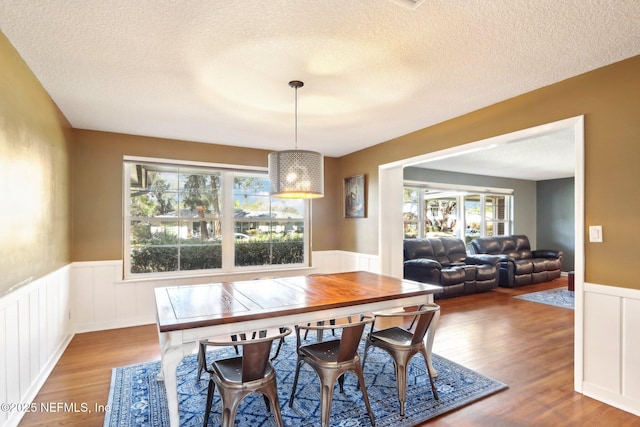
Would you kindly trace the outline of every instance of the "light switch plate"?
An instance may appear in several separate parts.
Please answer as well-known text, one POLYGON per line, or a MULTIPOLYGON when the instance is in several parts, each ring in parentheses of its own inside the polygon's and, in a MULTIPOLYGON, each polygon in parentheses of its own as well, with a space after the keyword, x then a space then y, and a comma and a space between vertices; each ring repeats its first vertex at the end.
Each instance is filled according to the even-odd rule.
POLYGON ((595 226, 589 226, 589 241, 592 242, 603 242, 602 226, 601 225, 597 225, 595 226))

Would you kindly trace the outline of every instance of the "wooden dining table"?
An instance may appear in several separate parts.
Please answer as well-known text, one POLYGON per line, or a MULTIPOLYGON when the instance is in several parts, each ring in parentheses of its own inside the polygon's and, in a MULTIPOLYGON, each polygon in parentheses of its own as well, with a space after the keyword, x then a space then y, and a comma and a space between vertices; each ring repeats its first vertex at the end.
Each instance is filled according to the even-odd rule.
MULTIPOLYGON (((158 331, 161 350, 161 371, 157 376, 165 384, 171 426, 179 427, 179 414, 176 369, 180 361, 187 355, 192 353, 198 341, 215 336, 237 334, 245 332, 340 318, 359 314, 419 305, 433 302, 433 295, 442 291, 441 287, 368 272, 354 272, 213 283, 193 285, 161 287, 155 289, 158 331)), ((429 368, 433 374, 438 375, 431 363, 431 350, 438 320, 436 316, 426 338, 429 368)))

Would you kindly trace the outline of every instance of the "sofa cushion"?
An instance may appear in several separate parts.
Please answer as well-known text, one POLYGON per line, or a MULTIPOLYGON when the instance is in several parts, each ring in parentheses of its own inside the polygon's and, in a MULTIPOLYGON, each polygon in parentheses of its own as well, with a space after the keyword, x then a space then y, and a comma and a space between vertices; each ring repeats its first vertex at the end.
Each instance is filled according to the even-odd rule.
POLYGON ((448 259, 450 264, 459 263, 464 263, 467 256, 467 252, 466 247, 464 243, 461 239, 455 238, 440 238, 441 241, 444 247, 446 255, 448 259))
POLYGON ((550 264, 547 259, 541 258, 532 258, 531 261, 533 265, 533 272, 536 273, 544 271, 552 270, 553 266, 551 262, 550 264))
POLYGON ((440 285, 445 287, 447 286, 464 283, 466 278, 465 267, 452 267, 450 268, 443 268, 441 271, 440 281, 440 285))
POLYGON ((533 264, 530 259, 525 259, 527 260, 517 260, 515 263, 515 270, 514 272, 516 276, 527 274, 531 274, 533 271, 533 264))
POLYGON ((425 239, 405 239, 403 244, 404 248, 404 260, 411 260, 421 258, 434 258, 434 253, 433 248, 431 244, 431 240, 425 239))
POLYGON ((444 245, 440 239, 434 239, 430 239, 433 250, 433 256, 443 267, 447 266, 451 263, 444 245))
POLYGON ((496 278, 496 267, 493 265, 476 265, 476 280, 479 281, 490 280, 496 278))
POLYGON ((532 253, 529 240, 526 235, 515 235, 511 236, 513 241, 515 245, 515 255, 512 256, 516 259, 525 259, 532 258, 532 253))
POLYGON ((497 255, 502 254, 502 242, 495 238, 477 238, 472 241, 472 247, 477 254, 484 254, 497 255))

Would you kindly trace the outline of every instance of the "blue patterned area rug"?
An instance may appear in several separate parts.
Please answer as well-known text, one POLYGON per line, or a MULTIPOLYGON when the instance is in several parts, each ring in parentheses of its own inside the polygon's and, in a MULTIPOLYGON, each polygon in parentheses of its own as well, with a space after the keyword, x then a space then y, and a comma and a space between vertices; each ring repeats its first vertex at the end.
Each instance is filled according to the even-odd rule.
MULTIPOLYGON (((405 416, 400 417, 393 363, 388 355, 378 348, 369 349, 364 375, 377 427, 410 427, 506 388, 505 384, 494 380, 434 354, 434 364, 439 374, 435 381, 440 400, 434 400, 432 394, 423 358, 418 354, 411 360, 408 377, 407 400, 405 416)), ((163 384, 155 379, 161 365, 159 361, 113 369, 108 405, 112 409, 105 416, 104 427, 124 427, 141 426, 152 427, 169 426, 166 396, 163 384)), ((318 426, 320 421, 320 387, 316 374, 305 364, 301 370, 293 408, 288 406, 296 363, 295 338, 288 337, 278 357, 274 363, 277 374, 279 397, 284 422, 286 426, 318 426)), ((196 355, 188 355, 178 367, 178 386, 181 427, 202 425, 207 390, 208 374, 203 372, 201 381, 197 382, 195 377, 197 368, 196 355)), ((336 385, 331 413, 331 426, 371 426, 368 417, 361 393, 356 387, 357 380, 354 374, 347 373, 345 379, 345 395, 340 394, 336 385)), ((261 395, 251 394, 245 398, 238 409, 235 426, 275 426, 273 417, 267 412, 261 395)), ((219 393, 216 393, 209 421, 209 426, 219 426, 221 421, 219 393)), ((208 360, 234 355, 233 349, 221 349, 208 353, 208 360)))
POLYGON ((574 292, 570 291, 565 288, 557 288, 548 290, 536 292, 520 295, 515 297, 523 300, 541 303, 565 308, 574 309, 574 292))

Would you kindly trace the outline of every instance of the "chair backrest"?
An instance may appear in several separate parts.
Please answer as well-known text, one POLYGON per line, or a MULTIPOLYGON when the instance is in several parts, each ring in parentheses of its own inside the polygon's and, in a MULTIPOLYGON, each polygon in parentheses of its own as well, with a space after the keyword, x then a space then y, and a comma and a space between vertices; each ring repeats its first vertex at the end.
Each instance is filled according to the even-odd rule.
POLYGON ((422 342, 434 318, 436 313, 439 309, 439 306, 427 306, 423 305, 413 314, 416 316, 415 321, 417 321, 413 335, 413 338, 411 344, 414 345, 422 342))
POLYGON ((345 324, 338 324, 310 326, 304 326, 296 325, 297 345, 299 348, 301 345, 301 330, 341 330, 340 344, 338 352, 337 362, 342 362, 352 360, 355 356, 366 325, 372 323, 374 317, 368 316, 363 316, 357 321, 350 321, 345 324))
POLYGON ((264 377, 269 360, 273 339, 267 340, 249 344, 240 344, 243 346, 242 363, 242 382, 247 382, 259 379, 264 377))
MULTIPOLYGON (((404 311, 400 312, 384 312, 376 314, 376 319, 373 324, 372 331, 375 329, 375 323, 378 318, 397 319, 403 318, 405 319, 413 317, 409 330, 413 329, 413 335, 411 345, 414 345, 422 342, 436 314, 441 308, 435 304, 423 304, 415 310, 404 311)), ((403 324, 406 324, 406 320, 403 320, 403 324)))
POLYGON ((358 349, 358 346, 363 334, 364 328, 366 324, 371 323, 372 319, 370 318, 365 318, 368 319, 342 326, 341 342, 338 354, 337 362, 342 362, 353 359, 358 349))
MULTIPOLYGON (((256 337, 231 343, 218 343, 209 341, 209 345, 222 345, 226 346, 233 345, 242 346, 242 382, 247 382, 256 380, 264 377, 267 368, 269 364, 270 354, 273 341, 281 338, 291 333, 291 328, 287 327, 282 327, 279 334, 273 334, 269 335, 267 331, 258 331, 255 335, 256 337)), ((246 333, 248 337, 253 336, 253 333, 246 333)))

